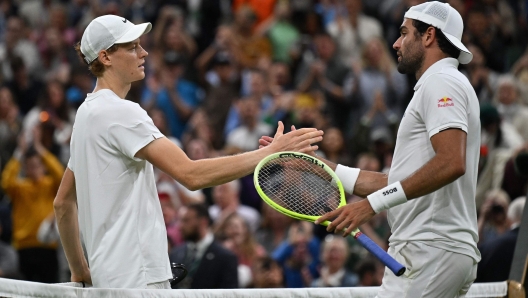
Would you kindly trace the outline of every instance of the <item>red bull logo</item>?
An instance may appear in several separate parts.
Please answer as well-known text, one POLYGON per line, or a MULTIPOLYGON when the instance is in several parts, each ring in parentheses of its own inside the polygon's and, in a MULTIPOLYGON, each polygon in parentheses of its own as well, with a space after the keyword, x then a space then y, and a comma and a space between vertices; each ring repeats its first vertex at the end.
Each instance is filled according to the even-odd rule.
POLYGON ((438 107, 445 107, 454 106, 453 100, 451 98, 447 97, 444 97, 438 100, 438 107))

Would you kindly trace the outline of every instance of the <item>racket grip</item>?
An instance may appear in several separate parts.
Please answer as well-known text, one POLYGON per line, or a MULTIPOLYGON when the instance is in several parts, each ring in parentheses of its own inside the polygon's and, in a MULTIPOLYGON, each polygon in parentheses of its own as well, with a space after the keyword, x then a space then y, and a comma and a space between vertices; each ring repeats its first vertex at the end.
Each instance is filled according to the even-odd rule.
POLYGON ((405 272, 406 268, 392 257, 367 236, 360 232, 357 233, 355 238, 371 253, 375 256, 387 267, 397 276, 401 276, 405 272))

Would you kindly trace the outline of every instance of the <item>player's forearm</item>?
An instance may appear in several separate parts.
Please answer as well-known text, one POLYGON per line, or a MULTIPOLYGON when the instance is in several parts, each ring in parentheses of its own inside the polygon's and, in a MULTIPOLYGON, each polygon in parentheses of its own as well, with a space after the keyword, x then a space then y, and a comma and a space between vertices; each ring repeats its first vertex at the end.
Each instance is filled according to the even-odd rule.
POLYGON ((379 190, 388 185, 388 175, 383 173, 377 172, 367 171, 361 170, 360 172, 354 188, 354 194, 361 197, 366 197, 374 192, 379 190))
POLYGON ((465 173, 465 162, 453 160, 451 160, 452 157, 448 156, 436 155, 422 167, 401 182, 403 189, 408 200, 423 196, 435 191, 457 179, 465 173))
POLYGON ((264 158, 274 152, 267 148, 263 148, 258 150, 236 155, 222 157, 209 159, 205 159, 193 161, 193 165, 187 172, 187 176, 190 177, 189 185, 185 186, 192 190, 199 189, 221 184, 246 176, 252 173, 259 162, 264 158))
POLYGON ((78 221, 77 206, 74 202, 70 201, 59 203, 54 203, 54 207, 60 236, 64 251, 70 267, 70 269, 74 274, 81 275, 84 271, 88 270, 88 265, 83 252, 80 240, 78 221))

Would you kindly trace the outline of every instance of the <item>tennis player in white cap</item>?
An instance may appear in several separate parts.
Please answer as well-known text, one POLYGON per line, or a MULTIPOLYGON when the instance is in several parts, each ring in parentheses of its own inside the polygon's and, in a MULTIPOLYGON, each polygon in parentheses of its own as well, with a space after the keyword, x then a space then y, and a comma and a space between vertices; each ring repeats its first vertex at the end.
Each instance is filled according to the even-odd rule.
POLYGON ((272 153, 285 150, 311 152, 318 147, 309 145, 322 141, 322 131, 311 129, 283 134, 283 126, 280 122, 275 141, 270 148, 233 156, 195 161, 190 160, 184 152, 161 134, 147 114, 138 104, 124 100, 133 82, 145 78, 144 63, 148 53, 141 47, 139 37, 151 30, 151 23, 135 25, 124 18, 113 15, 105 15, 95 19, 88 25, 77 48, 90 70, 97 78, 95 89, 87 97, 77 112, 71 142, 71 157, 54 203, 56 217, 62 242, 72 274, 71 281, 93 283, 93 287, 116 288, 150 288, 169 289, 172 276, 167 250, 167 235, 157 194, 152 164, 161 169, 190 189, 197 189, 227 182, 249 174, 261 159, 272 153), (88 260, 83 255, 79 230, 85 243, 88 260))
POLYGON ((465 64, 471 61, 472 55, 462 43, 463 21, 459 13, 448 4, 432 1, 411 7, 406 13, 400 29, 400 36, 393 46, 397 51, 399 72, 415 75, 418 81, 414 89, 414 95, 405 112, 398 131, 392 166, 388 175, 349 168, 338 165, 336 171, 348 193, 354 193, 367 199, 343 207, 320 218, 319 222, 337 217, 327 229, 333 231, 350 233, 352 229, 368 221, 377 213, 388 210, 388 220, 392 231, 389 253, 408 268, 403 276, 397 278, 389 269, 385 271, 378 297, 464 297, 476 276, 477 263, 480 259, 477 243, 478 238, 475 196, 480 139, 479 105, 477 97, 469 81, 457 68, 460 63, 465 64))

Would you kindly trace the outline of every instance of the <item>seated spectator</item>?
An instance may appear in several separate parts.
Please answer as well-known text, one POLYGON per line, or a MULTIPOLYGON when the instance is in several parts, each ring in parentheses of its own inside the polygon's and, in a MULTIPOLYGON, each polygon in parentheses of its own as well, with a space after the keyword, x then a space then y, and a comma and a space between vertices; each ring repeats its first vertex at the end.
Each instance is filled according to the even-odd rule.
POLYGON ((10 70, 12 70, 13 75, 11 80, 8 80, 6 85, 11 91, 18 107, 19 107, 22 115, 26 115, 36 104, 42 89, 44 88, 41 82, 31 77, 22 58, 16 56, 9 59, 10 70))
POLYGON ((239 101, 237 104, 242 124, 227 135, 226 148, 227 152, 232 153, 237 153, 255 150, 258 149, 259 144, 258 143, 259 138, 264 135, 269 135, 273 133, 273 127, 260 119, 261 110, 259 100, 253 98, 249 98, 239 101))
POLYGON ((375 261, 370 257, 359 263, 356 270, 359 277, 359 282, 357 286, 366 287, 379 286, 381 285, 384 268, 383 266, 379 265, 379 262, 375 261))
POLYGON ((181 223, 180 227, 182 235, 185 241, 182 245, 173 248, 169 255, 170 261, 172 262, 184 264, 188 271, 187 277, 177 284, 177 288, 207 289, 238 288, 238 283, 237 260, 235 255, 215 241, 211 228, 211 220, 206 205, 200 204, 192 204, 180 209, 180 215, 181 223))
POLYGON ((280 265, 274 260, 270 257, 266 256, 256 260, 253 266, 253 288, 284 288, 284 282, 283 271, 280 265))
POLYGON ((18 253, 20 270, 26 280, 49 283, 58 282, 57 244, 45 244, 37 240, 37 233, 41 223, 53 210, 53 202, 63 175, 64 169, 56 157, 46 150, 41 142, 41 132, 37 128, 33 138, 35 146, 27 149, 24 138, 20 138, 19 146, 13 157, 6 166, 2 174, 1 186, 11 200, 13 224, 13 244, 18 253), (22 167, 26 177, 19 178, 22 167), (24 160, 21 159, 24 151, 24 160))
POLYGON ((526 200, 526 197, 520 197, 514 200, 513 200, 508 209, 508 218, 511 223, 510 230, 502 235, 492 240, 487 242, 479 247, 482 258, 478 265, 477 276, 475 282, 496 282, 508 280, 512 263, 517 240, 519 232, 519 228, 521 221, 526 200))
POLYGON ((511 224, 507 216, 507 212, 510 200, 506 192, 500 189, 496 189, 488 192, 485 200, 480 209, 478 221, 479 245, 481 245, 493 240, 508 231, 511 224))
POLYGON ((238 259, 239 277, 239 288, 247 288, 252 282, 253 278, 251 270, 255 260, 266 255, 265 249, 255 241, 253 235, 250 231, 248 225, 243 218, 234 213, 228 217, 216 231, 216 239, 222 242, 223 246, 233 252, 234 252, 238 259))
POLYGON ((349 253, 347 241, 341 237, 332 235, 328 235, 322 245, 322 258, 321 256, 322 267, 320 270, 320 277, 312 282, 312 287, 355 287, 358 283, 358 275, 348 271, 344 266, 347 260, 349 253))
POLYGON ((503 75, 498 78, 497 91, 495 97, 498 104, 497 109, 502 120, 514 126, 523 139, 524 143, 528 141, 528 107, 522 104, 520 91, 517 80, 512 75, 503 75))
POLYGON ((265 248, 267 253, 270 254, 277 248, 277 246, 287 239, 288 230, 290 225, 294 222, 294 219, 279 212, 274 209, 267 204, 262 204, 262 223, 259 229, 256 233, 256 238, 259 243, 265 248))
POLYGON ((288 239, 282 242, 273 252, 271 257, 281 265, 284 271, 285 279, 285 286, 288 288, 294 288, 307 287, 312 283, 313 279, 318 277, 317 267, 319 266, 320 246, 320 240, 312 235, 313 225, 306 222, 296 222, 288 228, 288 239))
POLYGON ((254 233, 257 229, 260 223, 260 214, 253 208, 240 204, 240 200, 239 196, 240 190, 240 180, 235 180, 224 184, 213 187, 213 197, 214 205, 209 207, 209 211, 210 215, 213 220, 216 227, 221 226, 224 221, 233 213, 237 213, 239 215, 248 223, 251 233, 254 233))

